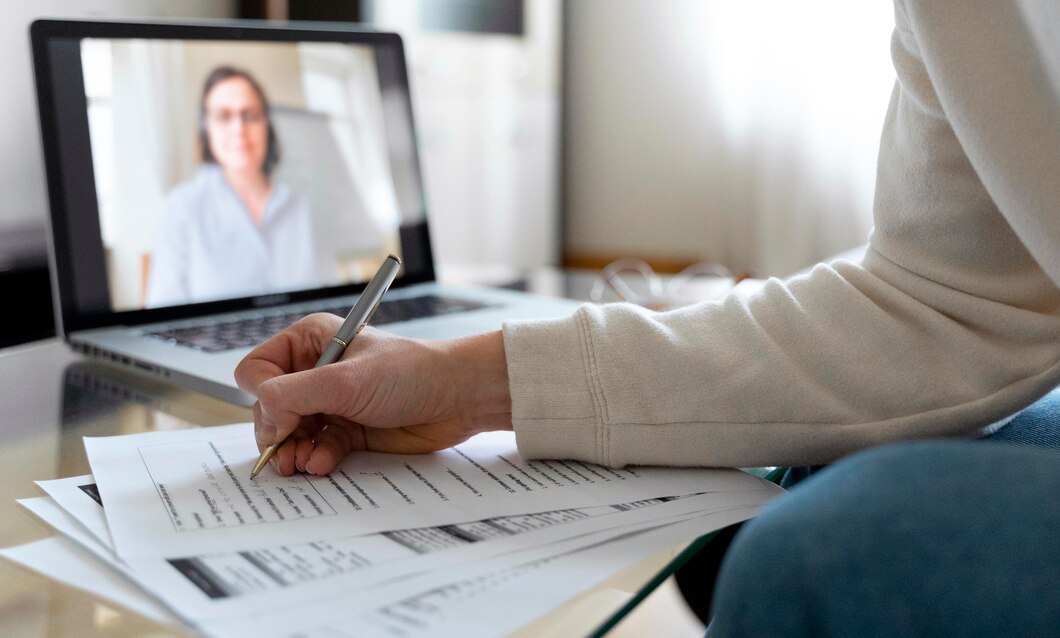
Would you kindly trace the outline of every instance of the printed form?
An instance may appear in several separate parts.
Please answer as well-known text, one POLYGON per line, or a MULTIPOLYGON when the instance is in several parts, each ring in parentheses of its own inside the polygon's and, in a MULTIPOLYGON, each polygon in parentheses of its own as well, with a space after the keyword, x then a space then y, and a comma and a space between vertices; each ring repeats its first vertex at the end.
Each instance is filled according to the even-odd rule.
MULTIPOLYGON (((435 587, 451 592, 454 582, 505 567, 540 561, 615 539, 623 538, 685 519, 698 521, 695 530, 669 541, 669 545, 752 515, 766 495, 761 491, 754 506, 733 494, 709 494, 671 500, 659 505, 657 514, 637 508, 619 516, 624 519, 637 518, 637 523, 629 520, 613 529, 600 529, 568 538, 561 530, 545 529, 537 532, 552 533, 546 544, 535 542, 508 552, 472 556, 474 548, 464 546, 462 555, 442 569, 433 569, 412 579, 392 580, 368 587, 363 583, 346 582, 348 586, 332 587, 309 598, 289 595, 254 613, 227 613, 215 618, 199 618, 167 597, 160 584, 131 571, 117 560, 111 548, 105 547, 89 534, 81 533, 71 525, 72 518, 65 514, 50 497, 19 501, 26 507, 100 559, 164 602, 185 621, 206 630, 216 626, 226 627, 219 635, 244 635, 243 631, 233 631, 232 625, 257 625, 259 620, 268 619, 263 635, 317 635, 319 628, 305 631, 325 619, 352 628, 366 629, 365 618, 357 616, 367 613, 371 616, 388 615, 387 608, 415 606, 428 601, 440 611, 448 605, 435 600, 440 592, 435 587)), ((608 556, 606 570, 616 570, 643 557, 643 552, 664 549, 663 545, 639 544, 608 556)), ((53 559, 28 554, 17 562, 64 580, 53 559)), ((77 585, 106 597, 113 597, 106 587, 94 587, 89 579, 77 585)), ((459 591, 482 591, 485 581, 457 585, 459 591)), ((545 609, 531 604, 526 611, 541 613, 545 609)), ((584 580, 566 585, 589 586, 584 580)), ((502 582, 511 579, 506 575, 499 578, 502 582)), ((549 589, 557 592, 555 582, 549 589)))
MULTIPOLYGON (((640 522, 654 523, 666 516, 680 516, 702 510, 718 511, 757 506, 779 491, 769 482, 747 483, 753 489, 678 498, 666 497, 621 504, 492 518, 468 523, 401 530, 358 537, 282 545, 265 548, 164 559, 136 559, 128 562, 137 579, 189 620, 266 611, 281 606, 327 598, 336 588, 349 592, 405 575, 503 552, 513 546, 547 544, 567 535, 579 535, 640 522), (532 540, 523 534, 556 528, 555 532, 532 540), (432 554, 432 560, 401 561, 432 554), (641 510, 653 510, 634 517, 628 515, 641 510)), ((38 482, 68 513, 78 512, 74 517, 109 549, 101 558, 114 560, 102 505, 97 499, 93 476, 38 482)), ((30 508, 52 526, 76 539, 76 535, 37 509, 30 508)), ((99 556, 98 548, 86 545, 99 556)))
MULTIPOLYGON (((512 553, 456 565, 451 569, 433 571, 411 580, 381 585, 364 592, 334 589, 328 595, 304 604, 273 605, 270 613, 225 617, 198 623, 181 608, 182 619, 215 636, 289 637, 369 635, 493 635, 507 632, 550 609, 579 591, 650 554, 703 533, 752 516, 758 506, 713 507, 707 514, 673 516, 681 507, 651 523, 598 532, 540 547, 525 547, 512 553), (456 628, 450 625, 454 619, 460 622, 456 628)), ((20 500, 23 505, 95 555, 102 563, 58 537, 20 547, 0 551, 1 555, 41 573, 107 598, 164 623, 174 623, 173 617, 127 581, 115 580, 109 567, 129 577, 134 575, 116 559, 112 549, 71 527, 72 518, 63 513, 50 497, 20 500)), ((158 595, 158 588, 134 577, 144 589, 158 595)), ((704 496, 679 500, 691 501, 704 496)))
POLYGON ((172 558, 245 551, 300 542, 319 542, 380 532, 464 523, 485 519, 697 493, 759 489, 759 479, 737 471, 670 468, 610 468, 574 461, 525 461, 518 456, 512 432, 482 434, 454 448, 428 455, 353 454, 329 476, 279 476, 268 468, 252 482, 248 475, 259 453, 253 442, 252 423, 208 428, 85 439, 86 450, 104 503, 110 532, 118 555, 124 559, 172 558))
POLYGON ((200 626, 208 635, 229 638, 345 638, 352 636, 458 636, 470 638, 505 635, 576 595, 646 557, 713 530, 750 518, 757 510, 757 506, 721 510, 641 530, 635 534, 621 534, 611 530, 594 533, 595 543, 585 538, 563 540, 545 548, 532 548, 430 572, 413 580, 383 585, 354 595, 333 594, 332 598, 296 608, 246 617, 212 621, 200 626))

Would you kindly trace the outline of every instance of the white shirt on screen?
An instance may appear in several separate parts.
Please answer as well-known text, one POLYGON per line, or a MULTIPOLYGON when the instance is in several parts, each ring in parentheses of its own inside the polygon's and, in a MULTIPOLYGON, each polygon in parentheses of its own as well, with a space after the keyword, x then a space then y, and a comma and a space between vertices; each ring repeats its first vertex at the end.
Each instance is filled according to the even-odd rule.
POLYGON ((260 224, 255 223, 236 193, 226 181, 220 168, 215 165, 204 165, 192 179, 173 189, 167 197, 151 257, 145 307, 158 307, 319 287, 327 280, 319 267, 311 206, 308 199, 279 179, 273 177, 272 188, 260 224))

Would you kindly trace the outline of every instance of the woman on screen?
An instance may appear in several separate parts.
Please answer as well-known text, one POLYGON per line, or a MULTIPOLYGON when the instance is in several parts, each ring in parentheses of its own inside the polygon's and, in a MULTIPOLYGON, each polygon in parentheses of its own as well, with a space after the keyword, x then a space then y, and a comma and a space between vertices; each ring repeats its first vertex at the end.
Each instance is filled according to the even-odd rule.
POLYGON ((310 201, 273 173, 279 159, 279 150, 266 96, 259 83, 248 72, 221 65, 207 76, 201 96, 199 137, 202 165, 193 178, 179 185, 168 194, 151 256, 145 306, 158 307, 317 287, 324 283, 318 264, 310 201))

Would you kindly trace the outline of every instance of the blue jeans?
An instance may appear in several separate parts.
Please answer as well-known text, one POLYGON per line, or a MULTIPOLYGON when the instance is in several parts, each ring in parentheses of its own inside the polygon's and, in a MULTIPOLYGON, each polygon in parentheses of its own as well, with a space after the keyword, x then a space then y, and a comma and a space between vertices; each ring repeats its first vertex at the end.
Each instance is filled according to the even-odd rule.
POLYGON ((1060 448, 1060 431, 1060 391, 1054 391, 992 436, 979 441, 927 441, 896 444, 857 454, 815 473, 766 507, 739 531, 723 562, 715 591, 709 636, 1060 636, 1060 448))

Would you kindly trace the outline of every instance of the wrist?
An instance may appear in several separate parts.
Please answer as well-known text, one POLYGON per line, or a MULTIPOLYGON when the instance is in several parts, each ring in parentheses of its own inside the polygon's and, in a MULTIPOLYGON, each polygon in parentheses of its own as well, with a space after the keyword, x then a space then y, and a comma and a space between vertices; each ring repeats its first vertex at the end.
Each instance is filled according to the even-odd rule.
POLYGON ((468 426, 477 432, 512 429, 511 401, 507 365, 502 333, 495 331, 461 339, 450 342, 450 355, 456 367, 457 407, 468 426))

